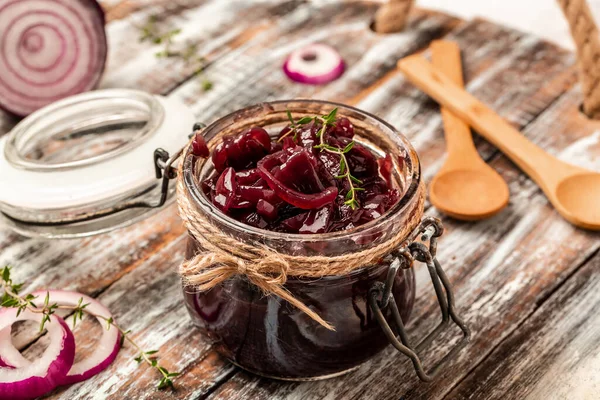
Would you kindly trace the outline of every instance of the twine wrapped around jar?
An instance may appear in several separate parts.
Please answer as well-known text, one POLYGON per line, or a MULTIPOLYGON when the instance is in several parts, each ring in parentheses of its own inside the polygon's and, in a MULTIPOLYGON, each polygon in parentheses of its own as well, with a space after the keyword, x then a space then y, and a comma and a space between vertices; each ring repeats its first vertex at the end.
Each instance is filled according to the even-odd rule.
POLYGON ((380 7, 376 13, 373 27, 376 32, 381 33, 389 33, 398 32, 404 29, 406 23, 410 12, 414 3, 414 0, 390 0, 380 7))
MULTIPOLYGON (((320 256, 296 256, 280 253, 260 243, 250 243, 239 240, 225 233, 200 211, 198 211, 183 179, 183 162, 180 162, 177 180, 177 194, 179 214, 190 233, 198 243, 201 250, 190 259, 183 262, 179 269, 184 285, 193 287, 201 291, 207 291, 237 275, 242 275, 266 294, 274 294, 285 300, 305 313, 311 318, 327 329, 334 330, 333 326, 321 318, 318 314, 292 295, 284 286, 289 276, 309 278, 320 278, 326 276, 347 274, 357 269, 378 263, 382 258, 398 248, 419 223, 424 210, 425 196, 424 186, 420 185, 415 211, 408 217, 408 222, 389 239, 364 250, 332 257, 320 256)), ((187 147, 183 154, 188 154, 187 147)))

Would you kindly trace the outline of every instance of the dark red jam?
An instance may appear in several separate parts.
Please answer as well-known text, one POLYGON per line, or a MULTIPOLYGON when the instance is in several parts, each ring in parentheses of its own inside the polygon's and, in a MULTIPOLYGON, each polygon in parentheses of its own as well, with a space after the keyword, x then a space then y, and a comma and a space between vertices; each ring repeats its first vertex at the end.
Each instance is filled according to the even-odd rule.
MULTIPOLYGON (((392 161, 390 156, 380 157, 366 147, 354 141, 354 127, 348 118, 337 116, 337 108, 326 116, 306 117, 295 120, 289 113, 290 123, 273 140, 262 127, 253 127, 234 136, 225 137, 210 155, 215 169, 211 175, 202 181, 202 189, 216 207, 229 216, 241 222, 258 228, 287 233, 316 234, 345 230, 362 225, 379 217, 399 200, 399 192, 392 184, 392 161)), ((209 157, 209 152, 203 138, 198 134, 193 143, 193 153, 200 157, 209 157)))
MULTIPOLYGON (((276 296, 267 296, 242 277, 235 277, 207 292, 185 291, 185 302, 194 322, 211 341, 214 349, 231 361, 249 371, 260 375, 284 379, 300 380, 327 377, 353 369, 384 349, 389 343, 368 305, 368 291, 374 282, 383 282, 388 271, 386 267, 365 269, 350 275, 323 278, 319 280, 288 280, 285 288, 336 327, 336 331, 330 331, 318 325, 304 313, 276 296)), ((415 300, 415 278, 412 269, 401 269, 394 280, 393 294, 404 323, 408 321, 415 300)), ((189 241, 186 256, 190 259, 199 250, 195 241, 189 241)), ((392 320, 391 310, 387 308, 384 313, 388 321, 392 320)))

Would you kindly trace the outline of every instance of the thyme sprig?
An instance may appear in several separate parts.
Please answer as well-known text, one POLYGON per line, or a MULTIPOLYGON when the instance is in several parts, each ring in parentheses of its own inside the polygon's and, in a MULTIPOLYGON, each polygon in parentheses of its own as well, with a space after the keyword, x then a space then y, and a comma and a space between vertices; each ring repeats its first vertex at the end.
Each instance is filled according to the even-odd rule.
POLYGON ((73 328, 76 326, 77 320, 81 321, 84 314, 87 314, 105 321, 107 330, 112 329, 117 329, 121 334, 121 348, 126 341, 135 349, 138 355, 133 359, 139 363, 144 362, 156 370, 161 374, 161 378, 158 384, 158 389, 163 389, 167 387, 174 387, 172 379, 180 374, 177 372, 170 372, 165 368, 159 364, 158 356, 156 356, 157 350, 144 351, 130 336, 131 330, 125 330, 116 323, 112 317, 107 318, 90 311, 87 307, 90 303, 83 303, 84 298, 80 298, 76 306, 59 305, 55 303, 50 303, 50 294, 47 292, 41 308, 33 302, 38 297, 31 294, 21 295, 20 291, 23 285, 22 283, 16 284, 11 280, 11 267, 5 266, 2 271, 0 284, 3 292, 0 302, 0 307, 13 308, 17 308, 17 316, 26 310, 35 313, 44 315, 40 323, 39 331, 43 332, 45 328, 45 324, 50 321, 52 315, 59 309, 72 311, 73 319, 73 328))
MULTIPOLYGON (((198 51, 198 43, 186 42, 184 48, 177 48, 175 38, 181 33, 181 29, 177 28, 163 31, 157 27, 158 15, 150 15, 144 25, 139 27, 140 32, 139 41, 143 43, 147 41, 157 45, 162 44, 163 48, 154 54, 158 58, 170 58, 182 60, 186 66, 188 66, 194 70, 193 76, 201 76, 206 65, 206 58, 197 55, 198 51)), ((213 83, 203 77, 201 85, 205 92, 213 88, 213 83)))
POLYGON ((328 126, 335 126, 338 109, 336 106, 328 115, 309 117, 307 116, 295 121, 289 109, 286 112, 291 123, 289 131, 279 139, 279 141, 294 132, 294 140, 296 140, 297 132, 300 125, 305 125, 314 121, 323 124, 317 134, 320 143, 313 148, 341 156, 339 167, 340 173, 334 178, 341 179, 347 179, 350 188, 346 194, 344 204, 350 206, 353 210, 359 207, 357 196, 357 192, 365 190, 358 186, 363 182, 351 174, 346 154, 350 152, 355 145, 355 141, 350 141, 343 149, 339 147, 333 146, 325 142, 325 133, 328 126))

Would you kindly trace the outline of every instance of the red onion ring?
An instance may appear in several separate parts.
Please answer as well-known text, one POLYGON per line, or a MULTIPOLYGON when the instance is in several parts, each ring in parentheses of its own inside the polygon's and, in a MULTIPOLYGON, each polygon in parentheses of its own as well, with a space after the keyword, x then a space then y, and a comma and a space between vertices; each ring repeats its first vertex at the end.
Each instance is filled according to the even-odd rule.
POLYGON ((345 69, 344 61, 337 51, 331 47, 323 44, 312 44, 292 52, 286 60, 283 66, 284 73, 292 80, 299 83, 317 85, 329 83, 342 75, 345 69))
MULTIPOLYGON (((73 335, 64 320, 58 316, 52 315, 49 322, 45 324, 50 340, 50 344, 40 358, 34 363, 28 362, 29 364, 20 368, 0 368, 0 399, 32 399, 47 393, 63 383, 68 371, 72 368, 75 352, 75 344, 73 335)), ((5 338, 7 331, 10 342, 10 330, 4 328, 9 328, 15 321, 30 320, 40 323, 43 315, 25 310, 17 317, 17 308, 1 308, 0 313, 0 330, 5 338)), ((4 353, 7 349, 2 345, 0 350, 5 361, 9 361, 4 358, 4 353)), ((15 350, 22 357, 19 352, 15 350)))
POLYGON ((107 43, 104 28, 104 13, 96 0, 4 0, 0 6, 0 87, 0 106, 13 114, 24 116, 56 100, 92 89, 97 85, 103 72, 107 53, 107 43))
MULTIPOLYGON (((83 304, 89 304, 86 308, 88 312, 98 315, 97 319, 103 328, 103 334, 96 346, 94 352, 88 357, 81 361, 74 363, 60 384, 73 384, 87 379, 106 369, 115 359, 120 349, 120 333, 114 326, 106 330, 106 321, 99 317, 111 318, 112 314, 106 307, 96 300, 81 293, 57 290, 50 290, 31 293, 38 297, 32 302, 40 307, 47 293, 49 293, 50 303, 67 306, 78 306, 79 300, 83 298, 83 304)), ((10 366, 21 368, 27 366, 32 363, 23 357, 19 351, 13 346, 10 337, 10 329, 6 335, 6 329, 0 332, 0 360, 10 366)))

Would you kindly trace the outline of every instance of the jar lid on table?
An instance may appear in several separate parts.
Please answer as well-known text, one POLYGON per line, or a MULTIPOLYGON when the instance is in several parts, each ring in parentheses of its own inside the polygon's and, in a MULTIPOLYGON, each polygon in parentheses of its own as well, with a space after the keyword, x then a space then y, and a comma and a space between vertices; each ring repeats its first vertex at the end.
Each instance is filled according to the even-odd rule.
POLYGON ((69 238, 93 235, 128 225, 147 217, 157 211, 158 206, 174 200, 174 188, 167 190, 160 202, 161 192, 159 164, 167 161, 168 155, 177 152, 187 143, 195 119, 190 109, 178 100, 129 89, 109 89, 89 92, 63 99, 35 112, 17 124, 9 134, 0 139, 0 217, 14 230, 24 235, 51 238, 69 238))

